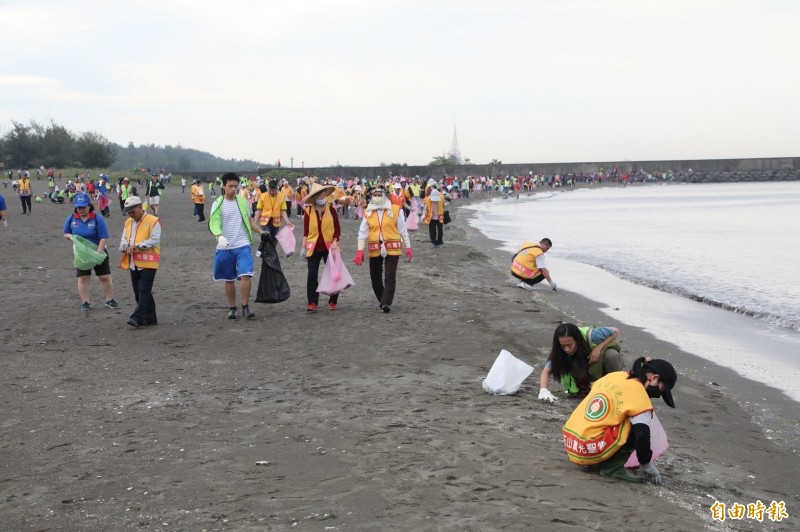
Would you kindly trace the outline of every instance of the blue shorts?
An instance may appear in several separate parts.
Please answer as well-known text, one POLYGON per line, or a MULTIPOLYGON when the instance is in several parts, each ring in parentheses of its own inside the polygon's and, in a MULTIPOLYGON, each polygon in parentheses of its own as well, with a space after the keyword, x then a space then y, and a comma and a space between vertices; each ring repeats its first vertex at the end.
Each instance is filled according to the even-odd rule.
POLYGON ((243 276, 248 276, 252 277, 254 274, 254 263, 250 246, 244 246, 233 249, 216 250, 214 258, 214 268, 213 277, 214 281, 233 281, 237 280, 243 276))

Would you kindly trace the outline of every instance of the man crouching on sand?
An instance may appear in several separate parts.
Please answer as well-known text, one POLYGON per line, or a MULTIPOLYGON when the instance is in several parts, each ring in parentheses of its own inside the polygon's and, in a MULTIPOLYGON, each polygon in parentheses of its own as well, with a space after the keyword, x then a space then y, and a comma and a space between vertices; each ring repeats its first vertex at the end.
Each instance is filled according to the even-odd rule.
POLYGON ((565 447, 569 460, 579 465, 586 466, 606 477, 640 483, 644 480, 661 485, 660 473, 652 463, 651 432, 650 427, 654 409, 649 398, 662 397, 667 405, 674 408, 674 403, 671 391, 677 380, 676 372, 670 362, 642 357, 636 360, 630 372, 621 371, 610 373, 595 382, 589 394, 574 411, 562 429, 565 447), (624 466, 634 449, 639 463, 639 476, 627 471, 624 466))

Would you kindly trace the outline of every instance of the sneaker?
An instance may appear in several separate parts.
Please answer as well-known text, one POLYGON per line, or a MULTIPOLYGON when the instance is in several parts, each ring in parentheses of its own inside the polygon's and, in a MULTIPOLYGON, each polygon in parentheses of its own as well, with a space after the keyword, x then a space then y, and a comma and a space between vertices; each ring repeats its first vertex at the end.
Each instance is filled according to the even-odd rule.
POLYGON ((229 312, 227 318, 230 319, 237 319, 236 311, 236 307, 231 307, 229 310, 229 312))
POLYGON ((534 290, 534 287, 522 281, 520 281, 517 286, 520 288, 527 290, 534 290))
POLYGON ((83 302, 80 307, 82 311, 89 311, 91 310, 91 306, 89 302, 83 302))
POLYGON ((108 300, 105 302, 105 306, 112 309, 117 309, 119 308, 119 304, 112 298, 113 299, 108 300))
POLYGON ((330 303, 329 301, 328 305, 328 309, 331 310, 336 310, 337 308, 337 304, 335 303, 330 303))
POLYGON ((315 303, 309 303, 307 306, 307 311, 310 312, 316 312, 317 310, 318 305, 315 303))
POLYGON ((392 310, 391 309, 390 305, 386 304, 381 304, 379 307, 380 310, 384 313, 388 313, 392 310))
POLYGON ((250 311, 249 305, 246 305, 242 306, 242 317, 249 319, 255 317, 254 313, 250 311))
POLYGON ((140 325, 140 323, 136 320, 134 318, 130 318, 127 322, 127 324, 135 328, 138 328, 140 325))

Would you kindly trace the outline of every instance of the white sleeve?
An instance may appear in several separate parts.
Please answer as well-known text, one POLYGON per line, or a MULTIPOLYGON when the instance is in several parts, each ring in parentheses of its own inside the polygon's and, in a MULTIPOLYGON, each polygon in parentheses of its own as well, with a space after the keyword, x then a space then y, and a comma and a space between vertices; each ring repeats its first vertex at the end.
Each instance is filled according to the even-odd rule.
POLYGON ((630 418, 631 424, 644 424, 649 426, 652 418, 652 411, 649 410, 634 416, 630 418))
POLYGON ((536 265, 537 269, 543 269, 547 268, 544 253, 543 253, 536 257, 536 265))

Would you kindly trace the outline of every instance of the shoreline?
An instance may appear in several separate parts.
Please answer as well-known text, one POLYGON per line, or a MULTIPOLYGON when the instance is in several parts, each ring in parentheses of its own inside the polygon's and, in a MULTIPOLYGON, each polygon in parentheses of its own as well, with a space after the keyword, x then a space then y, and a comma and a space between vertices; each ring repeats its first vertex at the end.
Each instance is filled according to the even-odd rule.
MULTIPOLYGON (((657 462, 665 485, 628 485, 592 475, 566 461, 560 430, 576 402, 563 399, 551 405, 537 401, 538 379, 556 325, 562 318, 604 321, 593 302, 559 291, 556 309, 546 295, 515 288, 505 267, 507 260, 474 234, 457 203, 453 223, 445 227, 445 249, 431 249, 425 226, 411 236, 415 262, 399 264, 397 293, 391 314, 378 313, 366 268, 352 266, 358 222, 342 221, 342 256, 357 285, 341 294, 338 311, 305 312, 305 263, 294 257, 280 259, 293 295, 278 305, 251 304, 255 320, 227 320, 222 285, 210 281, 214 243, 205 224, 194 223, 188 198, 169 188, 161 204, 164 225, 162 261, 154 286, 160 325, 134 330, 124 325, 133 299, 127 275, 114 267, 120 258, 115 250, 123 220, 115 208, 109 221, 112 274, 120 310, 79 311, 70 247, 59 234, 67 208, 37 203, 31 217, 11 216, 8 231, 0 234, 0 252, 7 261, 1 288, 4 307, 0 338, 7 351, 0 360, 5 418, 0 440, 3 474, 0 486, 7 526, 12 529, 150 530, 373 530, 384 527, 421 530, 549 529, 751 530, 763 526, 756 520, 713 522, 709 509, 715 498, 725 504, 784 501, 790 518, 774 523, 764 518, 771 530, 793 530, 800 505, 796 480, 800 459, 780 433, 770 441, 727 391, 750 385, 712 367, 718 388, 697 375, 703 367, 689 356, 681 357, 674 412, 659 401, 654 404, 672 445, 657 462), (482 391, 481 382, 502 348, 536 367, 515 396, 492 396, 482 391)), ((634 352, 674 353, 645 333, 625 327, 621 335, 626 364, 634 352)), ((95 279, 91 289, 95 308, 101 292, 95 279)))

